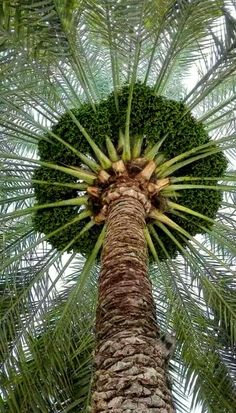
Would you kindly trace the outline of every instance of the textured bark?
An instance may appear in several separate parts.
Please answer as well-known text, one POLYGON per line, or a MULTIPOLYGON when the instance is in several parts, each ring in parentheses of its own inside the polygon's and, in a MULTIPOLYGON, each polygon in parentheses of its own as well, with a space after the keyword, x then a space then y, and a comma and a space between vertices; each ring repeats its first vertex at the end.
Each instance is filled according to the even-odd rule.
POLYGON ((143 205, 138 199, 125 195, 109 203, 107 222, 107 232, 102 255, 102 265, 99 283, 99 299, 96 324, 97 346, 95 358, 95 366, 94 389, 92 397, 92 413, 103 413, 107 412, 122 413, 134 412, 139 413, 174 413, 174 409, 168 384, 167 365, 168 350, 160 338, 155 313, 155 307, 152 295, 151 284, 147 276, 147 248, 143 230, 145 223, 145 210, 143 205))

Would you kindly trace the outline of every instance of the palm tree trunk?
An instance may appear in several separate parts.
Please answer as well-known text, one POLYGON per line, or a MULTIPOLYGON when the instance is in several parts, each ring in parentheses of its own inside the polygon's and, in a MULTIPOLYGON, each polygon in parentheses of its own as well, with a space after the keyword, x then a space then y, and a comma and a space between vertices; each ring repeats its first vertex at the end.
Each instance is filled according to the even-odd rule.
POLYGON ((95 358, 95 366, 94 391, 92 397, 92 413, 103 413, 107 412, 122 413, 127 412, 142 413, 146 412, 159 413, 171 413, 175 411, 173 406, 170 389, 168 388, 167 357, 168 352, 165 345, 159 337, 159 330, 156 320, 155 307, 151 289, 151 284, 147 276, 148 268, 147 246, 143 231, 145 223, 145 210, 143 204, 137 199, 125 195, 109 203, 107 222, 107 232, 102 254, 102 265, 99 283, 99 297, 96 326, 97 348, 95 358))

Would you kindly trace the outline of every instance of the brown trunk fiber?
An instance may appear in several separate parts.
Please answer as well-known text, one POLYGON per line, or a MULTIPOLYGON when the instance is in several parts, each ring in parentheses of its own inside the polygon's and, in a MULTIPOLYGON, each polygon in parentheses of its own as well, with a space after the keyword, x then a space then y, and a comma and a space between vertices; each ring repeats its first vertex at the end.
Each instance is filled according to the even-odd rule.
POLYGON ((143 230, 145 223, 145 212, 143 204, 137 199, 129 196, 123 196, 110 203, 108 211, 107 224, 107 232, 102 255, 102 265, 99 283, 99 299, 96 324, 97 346, 95 358, 95 368, 94 389, 92 397, 92 413, 104 413, 108 412, 119 413, 175 413, 168 384, 167 365, 167 358, 168 352, 164 343, 160 340, 150 282, 147 276, 147 248, 143 230))

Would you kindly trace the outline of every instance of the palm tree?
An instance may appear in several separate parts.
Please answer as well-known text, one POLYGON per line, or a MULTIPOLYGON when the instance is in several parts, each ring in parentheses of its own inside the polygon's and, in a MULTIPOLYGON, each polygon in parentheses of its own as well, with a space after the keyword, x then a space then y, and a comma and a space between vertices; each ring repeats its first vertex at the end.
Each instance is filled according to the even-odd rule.
POLYGON ((235 67, 236 33, 231 1, 221 0, 130 0, 70 1, 49 0, 10 2, 4 0, 1 10, 2 39, 0 52, 1 64, 1 165, 3 178, 0 187, 2 212, 1 225, 2 261, 0 289, 3 293, 0 303, 1 325, 1 395, 0 405, 3 412, 143 412, 169 413, 186 411, 185 394, 192 393, 192 406, 200 402, 202 412, 231 413, 235 411, 234 354, 236 309, 234 259, 236 249, 234 210, 235 173, 232 164, 235 154, 235 67), (194 71, 198 71, 198 79, 189 87, 185 81, 194 71))

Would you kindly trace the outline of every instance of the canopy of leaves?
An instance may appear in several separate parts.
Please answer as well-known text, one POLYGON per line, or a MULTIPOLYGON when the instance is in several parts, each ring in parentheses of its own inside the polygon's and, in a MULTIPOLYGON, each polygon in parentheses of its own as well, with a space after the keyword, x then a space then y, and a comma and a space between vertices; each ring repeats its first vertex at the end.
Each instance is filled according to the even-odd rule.
MULTIPOLYGON (((185 104, 160 96, 156 96, 153 88, 137 82, 134 86, 130 119, 130 126, 131 144, 134 145, 139 136, 144 136, 144 142, 143 149, 153 146, 162 140, 161 152, 166 160, 170 160, 184 152, 209 142, 209 138, 202 123, 197 121, 191 114, 185 104)), ((99 146, 101 150, 106 151, 105 139, 107 135, 110 136, 115 146, 118 147, 120 130, 125 131, 126 114, 129 95, 129 87, 125 86, 118 93, 118 112, 115 103, 114 92, 108 98, 96 104, 96 111, 87 103, 83 104, 80 108, 72 110, 73 114, 99 146)), ((222 196, 220 191, 199 189, 181 191, 181 205, 191 208, 207 217, 214 219, 221 202, 222 196)), ((175 176, 208 177, 221 177, 225 171, 227 162, 223 154, 219 152, 190 164, 177 171, 175 176)), ((59 228, 74 218, 78 212, 78 207, 67 207, 59 208, 55 207, 48 210, 40 210, 35 213, 34 224, 36 230, 47 235, 55 229, 59 228)), ((48 140, 42 139, 39 143, 39 152, 40 160, 70 166, 81 166, 80 158, 62 143, 48 135, 48 140)), ((57 135, 76 149, 91 157, 93 156, 92 149, 71 117, 71 113, 65 113, 52 128, 53 133, 57 135)), ((58 187, 48 185, 45 191, 45 184, 34 183, 36 198, 39 204, 76 197, 77 192, 68 188, 58 187)), ((34 179, 50 182, 77 182, 75 178, 48 168, 40 167, 34 171, 34 179)), ((94 227, 69 248, 88 256, 96 242, 99 231, 94 227)), ((63 233, 50 237, 49 242, 59 250, 63 250, 83 226, 81 223, 75 226, 66 228, 63 233)), ((180 217, 174 217, 175 222, 192 235, 203 232, 199 227, 205 222, 200 218, 192 217, 187 220, 180 217)), ((175 257, 178 249, 175 243, 159 228, 157 231, 161 241, 168 249, 169 255, 175 257)), ((167 259, 164 253, 159 252, 159 259, 167 259)), ((212 148, 217 146, 212 142, 212 148)), ((213 225, 208 223, 207 228, 213 225)), ((157 240, 155 244, 158 249, 157 240)))
MULTIPOLYGON (((180 233, 181 226, 173 228, 173 221, 182 220, 184 214, 176 210, 169 213, 170 222, 160 225, 150 222, 146 233, 150 252, 156 261, 149 264, 159 323, 163 331, 175 332, 176 348, 171 365, 175 402, 178 413, 191 412, 185 396, 191 395, 193 407, 198 404, 202 413, 235 413, 235 344, 236 340, 235 263, 236 250, 235 193, 235 168, 231 161, 236 159, 235 122, 236 26, 232 11, 236 7, 233 0, 64 0, 1 0, 0 5, 0 163, 1 171, 0 194, 1 291, 0 308, 0 410, 9 413, 36 412, 56 412, 86 411, 90 388, 79 384, 82 377, 90 383, 90 361, 86 348, 92 349, 92 326, 83 324, 84 314, 94 316, 96 283, 91 281, 91 273, 99 273, 95 261, 104 233, 87 259, 76 253, 64 254, 45 240, 51 238, 38 233, 32 223, 37 211, 34 195, 39 199, 43 191, 57 200, 75 198, 75 187, 65 185, 76 180, 64 174, 38 168, 38 147, 49 138, 48 155, 58 143, 52 136, 53 131, 65 116, 69 125, 80 138, 80 130, 68 115, 70 109, 77 116, 85 111, 89 121, 96 113, 101 135, 105 132, 116 142, 118 125, 126 129, 126 135, 136 139, 134 105, 136 101, 135 85, 138 81, 153 88, 156 100, 174 113, 184 112, 184 104, 189 110, 185 118, 197 125, 199 140, 207 139, 206 133, 224 152, 229 162, 228 169, 218 181, 224 162, 221 153, 190 165, 197 181, 190 181, 188 212, 184 216, 189 231, 180 233), (190 236, 192 225, 197 223, 195 193, 201 191, 200 205, 209 205, 205 199, 214 188, 214 203, 222 202, 214 222, 202 218, 200 231, 206 231, 199 237, 190 236), (170 246, 174 243, 180 253, 172 260, 170 246), (113 108, 113 119, 105 110, 108 98, 113 108), (219 193, 223 191, 222 201, 217 200, 215 181, 219 193), (35 186, 40 177, 48 183, 35 186), (130 115, 127 106, 127 92, 131 108, 130 115), (50 361, 50 369, 46 370, 44 361, 50 361), (196 182, 206 188, 192 188, 196 182), (161 233, 164 242, 157 245, 161 233), (85 363, 76 364, 80 357, 85 363), (167 259, 160 262, 161 255, 167 259), (117 116, 118 109, 122 117, 117 116)), ((187 148, 175 148, 182 143, 182 139, 172 140, 169 135, 160 147, 168 158, 165 144, 174 154, 187 148)), ((87 127, 95 143, 104 147, 90 123, 87 127)), ((73 224, 69 235, 62 226, 58 232, 76 242, 73 224)), ((81 143, 77 150, 90 154, 90 147, 84 138, 81 143)), ((176 202, 182 204, 183 188, 176 190, 176 202)), ((155 128, 153 121, 145 132, 149 140, 155 128)), ((68 208, 67 213, 78 215, 75 206, 61 207, 56 210, 68 208)), ((79 159, 72 150, 69 157, 75 166, 79 159)), ((179 179, 187 174, 183 168, 173 174, 179 179)), ((170 116, 160 127, 162 133, 170 121, 170 116)), ((152 142, 161 138, 157 129, 152 142)), ((64 145, 63 155, 68 153, 68 146, 64 145)), ((147 113, 138 113, 138 117, 145 117, 147 113)), ((103 226, 93 226, 101 232, 103 226)))

